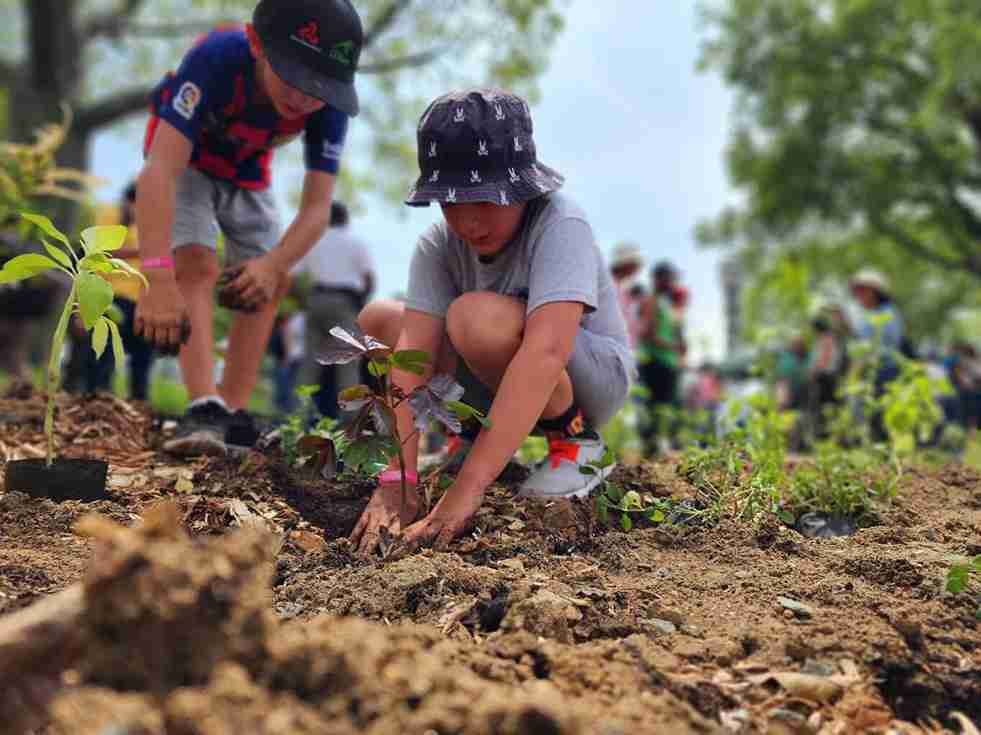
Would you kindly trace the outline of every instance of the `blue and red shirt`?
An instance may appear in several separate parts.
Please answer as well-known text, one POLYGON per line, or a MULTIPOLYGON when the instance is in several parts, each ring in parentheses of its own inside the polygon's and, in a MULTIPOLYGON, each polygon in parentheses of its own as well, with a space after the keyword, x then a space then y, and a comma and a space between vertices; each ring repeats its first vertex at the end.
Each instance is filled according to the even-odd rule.
POLYGON ((269 187, 272 149, 304 134, 306 167, 311 170, 337 174, 348 123, 347 115, 328 105, 310 115, 296 119, 284 119, 268 102, 256 103, 256 64, 243 28, 236 26, 216 29, 202 38, 186 55, 177 71, 169 73, 156 88, 151 97, 152 113, 145 140, 144 153, 148 152, 159 121, 165 120, 188 138, 194 145, 190 165, 213 177, 229 181, 243 189, 260 190, 269 187))

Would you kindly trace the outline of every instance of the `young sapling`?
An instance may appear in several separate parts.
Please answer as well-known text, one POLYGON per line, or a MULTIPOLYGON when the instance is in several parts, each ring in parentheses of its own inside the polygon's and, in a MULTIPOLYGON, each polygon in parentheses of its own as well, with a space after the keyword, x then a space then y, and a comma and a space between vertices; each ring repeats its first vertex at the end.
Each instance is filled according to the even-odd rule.
MULTIPOLYGON (((323 365, 347 364, 355 360, 368 359, 368 372, 375 380, 375 387, 363 384, 348 388, 338 393, 338 403, 343 410, 356 413, 345 431, 347 442, 341 453, 345 465, 362 467, 372 463, 386 463, 397 456, 401 475, 402 500, 403 506, 408 492, 405 468, 404 446, 415 435, 426 430, 434 420, 456 434, 462 430, 462 422, 473 419, 488 427, 490 423, 482 413, 460 401, 465 390, 450 375, 440 374, 407 394, 391 380, 391 373, 396 368, 422 377, 431 358, 426 352, 414 350, 394 350, 370 335, 336 326, 329 331, 333 341, 317 359, 323 365), (406 402, 414 415, 414 430, 407 436, 401 436, 395 411, 406 402)), ((329 445, 317 442, 320 461, 337 456, 337 447, 329 440, 329 445)))
POLYGON ((123 365, 124 353, 119 327, 106 315, 115 297, 112 287, 102 276, 109 274, 130 274, 147 284, 142 275, 126 262, 109 255, 124 244, 128 229, 123 226, 99 226, 88 228, 81 233, 80 253, 46 216, 24 213, 21 217, 43 231, 42 243, 47 254, 33 253, 16 256, 5 263, 0 273, 0 284, 16 282, 53 269, 61 272, 70 280, 70 289, 51 340, 51 350, 46 372, 47 399, 44 427, 47 442, 46 463, 50 468, 54 455, 54 399, 60 384, 62 358, 69 321, 73 314, 78 314, 86 331, 91 331, 91 345, 97 355, 102 356, 110 336, 117 366, 123 365))

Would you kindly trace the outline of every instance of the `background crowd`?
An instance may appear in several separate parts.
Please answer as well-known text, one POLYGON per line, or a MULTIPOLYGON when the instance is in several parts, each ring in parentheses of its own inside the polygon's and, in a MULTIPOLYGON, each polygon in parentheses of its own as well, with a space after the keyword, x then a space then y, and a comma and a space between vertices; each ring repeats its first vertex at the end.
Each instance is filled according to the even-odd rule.
MULTIPOLYGON (((918 347, 906 332, 903 315, 885 276, 871 268, 858 271, 847 283, 849 298, 816 306, 808 328, 781 340, 769 340, 751 356, 724 361, 692 360, 684 323, 691 295, 679 269, 666 259, 648 267, 639 245, 624 242, 612 248, 609 265, 638 364, 638 404, 646 408, 640 427, 647 454, 665 451, 677 440, 677 412, 705 415, 714 427, 727 400, 770 390, 779 408, 798 412, 818 436, 826 431, 826 416, 846 400, 844 387, 857 345, 866 345, 876 361, 872 377, 878 395, 899 375, 899 361, 912 358, 924 364, 930 378, 945 378, 950 389, 934 396, 943 410, 944 426, 959 426, 970 436, 981 426, 981 356, 976 345, 961 337, 943 346, 918 347), (761 364, 769 365, 768 376, 758 370, 761 364)), ((319 414, 342 420, 336 393, 363 380, 356 366, 321 366, 315 358, 334 324, 353 327, 357 313, 375 292, 375 267, 368 245, 358 237, 345 204, 337 202, 332 208, 330 229, 294 271, 291 292, 277 317, 265 364, 267 395, 256 400, 258 410, 274 420, 298 408, 297 387, 318 386, 312 400, 319 414)), ((83 329, 73 329, 75 341, 67 359, 65 389, 85 394, 114 389, 136 400, 151 400, 151 375, 163 382, 178 375, 171 360, 163 359, 155 372, 153 349, 132 330, 139 289, 130 282, 117 285, 116 314, 127 352, 126 376, 114 384, 113 352, 107 350, 99 360, 86 345, 83 329)), ((64 285, 49 276, 0 290, 0 331, 5 349, 0 352, 0 371, 13 380, 27 379, 45 357, 46 345, 32 337, 46 332, 36 326, 51 316, 51 308, 64 285)), ((131 260, 137 258, 136 231, 132 224, 133 186, 127 186, 117 207, 101 207, 92 217, 99 223, 119 222, 130 227, 130 237, 119 256, 131 260)), ((8 233, 0 244, 5 253, 14 254, 30 248, 8 233)))

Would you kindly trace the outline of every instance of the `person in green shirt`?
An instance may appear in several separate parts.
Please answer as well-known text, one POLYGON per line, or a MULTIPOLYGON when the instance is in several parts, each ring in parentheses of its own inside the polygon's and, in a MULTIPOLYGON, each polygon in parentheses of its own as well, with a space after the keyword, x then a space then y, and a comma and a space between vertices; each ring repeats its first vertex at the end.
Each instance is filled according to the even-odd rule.
POLYGON ((644 438, 648 444, 657 447, 658 435, 670 432, 662 418, 665 407, 675 407, 678 402, 678 383, 680 372, 680 356, 679 331, 672 296, 678 280, 678 272, 674 265, 667 261, 661 261, 654 266, 651 273, 653 293, 645 305, 642 314, 642 327, 638 350, 640 379, 649 392, 649 406, 653 415, 644 432, 644 438))

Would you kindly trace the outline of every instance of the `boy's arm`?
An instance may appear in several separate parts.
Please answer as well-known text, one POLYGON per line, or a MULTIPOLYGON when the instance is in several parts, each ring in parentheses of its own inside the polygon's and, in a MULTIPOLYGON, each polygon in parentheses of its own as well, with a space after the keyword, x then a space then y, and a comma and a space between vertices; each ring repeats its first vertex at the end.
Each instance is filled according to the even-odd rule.
MULTIPOLYGON (((143 259, 167 256, 170 251, 177 179, 187 167, 193 150, 191 141, 166 121, 160 120, 145 163, 137 181, 136 222, 140 234, 139 252, 143 259)), ((187 317, 184 301, 177 286, 174 271, 170 268, 149 268, 144 271, 150 287, 139 303, 135 329, 149 341, 166 350, 175 348, 181 343, 181 326, 187 317)))
POLYGON ((246 262, 242 265, 238 276, 232 284, 247 305, 259 306, 274 299, 277 292, 285 282, 291 269, 307 254, 322 236, 329 223, 335 176, 329 173, 311 170, 306 172, 300 206, 296 216, 275 248, 265 255, 246 262))
POLYGON ((410 543, 436 541, 437 545, 443 545, 462 532, 482 501, 485 490, 495 479, 538 421, 570 358, 584 308, 583 304, 576 302, 553 302, 541 306, 528 316, 522 343, 508 367, 496 395, 489 414, 490 428, 481 431, 456 480, 427 518, 409 528, 405 535, 410 543))

